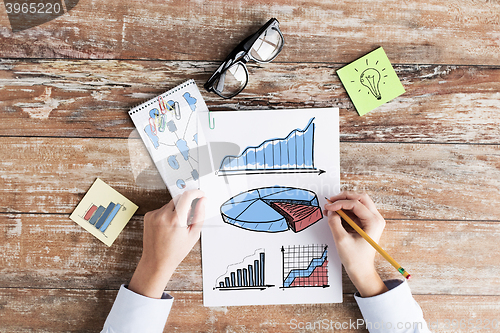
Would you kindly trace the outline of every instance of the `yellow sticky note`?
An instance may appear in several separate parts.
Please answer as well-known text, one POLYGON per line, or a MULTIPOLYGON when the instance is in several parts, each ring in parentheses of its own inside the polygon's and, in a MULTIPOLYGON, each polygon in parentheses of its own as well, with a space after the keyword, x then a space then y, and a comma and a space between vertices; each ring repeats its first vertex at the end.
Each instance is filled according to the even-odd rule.
POLYGON ((381 47, 336 71, 339 77, 360 116, 362 116, 377 107, 403 94, 405 91, 384 50, 381 47))
POLYGON ((108 246, 111 246, 130 219, 139 207, 133 203, 100 179, 98 178, 85 195, 71 215, 70 218, 108 246))

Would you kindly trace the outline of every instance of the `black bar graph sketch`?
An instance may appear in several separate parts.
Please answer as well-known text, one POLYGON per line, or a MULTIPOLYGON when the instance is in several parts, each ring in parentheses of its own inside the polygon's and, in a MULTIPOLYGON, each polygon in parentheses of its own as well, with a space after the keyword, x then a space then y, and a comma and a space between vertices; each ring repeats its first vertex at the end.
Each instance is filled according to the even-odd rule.
POLYGON ((222 291, 235 290, 264 290, 270 287, 274 287, 274 285, 266 284, 266 273, 265 275, 266 264, 265 251, 262 249, 257 249, 254 253, 246 257, 241 261, 234 264, 228 265, 225 273, 219 276, 216 280, 216 285, 214 288, 222 291))

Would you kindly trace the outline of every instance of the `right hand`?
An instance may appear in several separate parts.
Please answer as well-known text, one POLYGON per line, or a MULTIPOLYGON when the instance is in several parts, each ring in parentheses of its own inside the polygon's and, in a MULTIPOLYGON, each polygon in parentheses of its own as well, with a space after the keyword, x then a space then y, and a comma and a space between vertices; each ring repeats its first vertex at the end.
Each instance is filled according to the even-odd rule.
POLYGON ((375 269, 374 262, 376 250, 363 238, 354 230, 346 230, 342 224, 341 217, 335 212, 341 209, 371 237, 378 244, 386 223, 384 219, 377 209, 374 203, 366 193, 343 192, 338 195, 334 196, 329 199, 332 203, 325 205, 325 212, 328 217, 328 222, 336 245, 337 251, 349 277, 363 297, 371 296, 385 292, 387 289, 383 283, 375 269))

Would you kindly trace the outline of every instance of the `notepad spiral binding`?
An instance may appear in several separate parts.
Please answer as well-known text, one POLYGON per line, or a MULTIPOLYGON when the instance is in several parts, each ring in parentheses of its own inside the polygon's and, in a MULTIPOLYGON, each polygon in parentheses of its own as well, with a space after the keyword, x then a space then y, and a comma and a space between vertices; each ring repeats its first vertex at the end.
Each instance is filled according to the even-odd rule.
POLYGON ((139 112, 149 107, 156 102, 159 97, 165 98, 170 95, 171 95, 180 90, 190 85, 195 84, 195 82, 193 79, 189 79, 183 83, 171 89, 166 92, 148 100, 148 101, 142 103, 135 106, 128 111, 128 113, 130 116, 137 112, 139 112))

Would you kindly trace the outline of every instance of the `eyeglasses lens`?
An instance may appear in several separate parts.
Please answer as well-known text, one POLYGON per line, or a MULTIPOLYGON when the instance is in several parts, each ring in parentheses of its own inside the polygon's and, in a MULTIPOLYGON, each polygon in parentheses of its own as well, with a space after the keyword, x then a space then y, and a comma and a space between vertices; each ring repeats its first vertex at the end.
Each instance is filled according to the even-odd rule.
POLYGON ((226 97, 233 96, 238 93, 244 88, 246 84, 248 79, 248 75, 244 67, 241 63, 236 63, 221 74, 219 78, 215 83, 214 88, 222 95, 226 97))
POLYGON ((270 28, 265 31, 257 40, 253 45, 250 51, 251 57, 258 61, 263 62, 271 61, 277 54, 280 51, 283 44, 283 39, 280 33, 274 28, 270 28))

